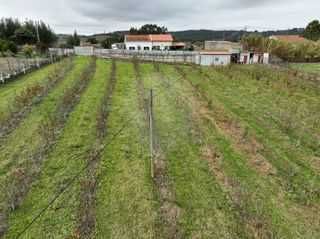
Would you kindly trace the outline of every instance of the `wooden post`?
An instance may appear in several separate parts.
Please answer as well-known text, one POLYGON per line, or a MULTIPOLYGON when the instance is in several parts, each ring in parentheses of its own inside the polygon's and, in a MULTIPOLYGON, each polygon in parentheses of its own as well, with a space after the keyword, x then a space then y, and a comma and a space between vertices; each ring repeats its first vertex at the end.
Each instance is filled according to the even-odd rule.
POLYGON ((153 142, 153 91, 151 88, 150 92, 149 113, 149 128, 150 152, 150 161, 151 177, 154 178, 154 162, 153 142))

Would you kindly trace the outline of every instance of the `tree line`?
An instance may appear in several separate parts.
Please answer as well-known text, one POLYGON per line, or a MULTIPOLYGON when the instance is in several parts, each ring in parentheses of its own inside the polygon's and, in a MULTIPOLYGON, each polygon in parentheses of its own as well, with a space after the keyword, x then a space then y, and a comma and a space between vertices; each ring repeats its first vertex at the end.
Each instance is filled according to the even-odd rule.
POLYGON ((131 27, 129 31, 130 34, 144 35, 145 34, 164 34, 168 32, 168 29, 164 26, 159 26, 155 24, 145 24, 139 28, 131 27))
POLYGON ((54 44, 57 39, 56 35, 50 27, 42 21, 38 21, 28 20, 22 22, 17 19, 9 18, 2 18, 0 21, 0 52, 3 54, 8 51, 14 54, 17 53, 19 46, 28 45, 34 45, 40 50, 45 50, 49 47, 54 44))

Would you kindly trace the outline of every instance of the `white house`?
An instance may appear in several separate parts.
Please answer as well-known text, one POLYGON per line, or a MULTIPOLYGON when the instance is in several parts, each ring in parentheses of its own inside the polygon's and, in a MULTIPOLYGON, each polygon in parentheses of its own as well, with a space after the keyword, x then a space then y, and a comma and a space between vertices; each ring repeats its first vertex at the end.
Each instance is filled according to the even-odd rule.
POLYGON ((170 50, 173 44, 173 38, 171 34, 151 34, 147 35, 126 35, 125 38, 125 45, 127 50, 145 50, 143 51, 159 50, 163 51, 166 50, 170 50))

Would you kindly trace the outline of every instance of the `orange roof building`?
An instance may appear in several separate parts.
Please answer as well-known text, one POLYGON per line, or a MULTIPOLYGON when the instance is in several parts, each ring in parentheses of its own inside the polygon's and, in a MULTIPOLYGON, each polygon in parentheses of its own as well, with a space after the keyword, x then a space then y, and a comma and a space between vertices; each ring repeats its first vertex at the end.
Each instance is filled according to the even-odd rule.
POLYGON ((171 34, 151 34, 147 35, 126 35, 125 38, 127 42, 140 42, 138 41, 147 42, 173 42, 173 38, 171 34))
POLYGON ((173 38, 171 34, 149 34, 147 35, 126 35, 125 37, 125 41, 126 49, 131 50, 170 50, 173 44, 174 39, 173 38))
POLYGON ((150 35, 126 35, 125 37, 125 41, 128 42, 146 42, 151 41, 150 35))

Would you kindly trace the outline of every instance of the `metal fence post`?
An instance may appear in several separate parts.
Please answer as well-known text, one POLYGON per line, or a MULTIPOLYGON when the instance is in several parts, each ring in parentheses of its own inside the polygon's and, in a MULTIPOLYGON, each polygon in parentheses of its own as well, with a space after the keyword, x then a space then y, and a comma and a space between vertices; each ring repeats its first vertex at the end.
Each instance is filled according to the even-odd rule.
POLYGON ((150 167, 151 177, 154 178, 154 158, 153 141, 153 91, 151 88, 150 92, 149 107, 149 127, 150 147, 150 167))

